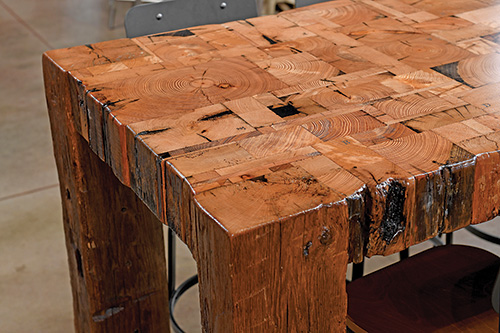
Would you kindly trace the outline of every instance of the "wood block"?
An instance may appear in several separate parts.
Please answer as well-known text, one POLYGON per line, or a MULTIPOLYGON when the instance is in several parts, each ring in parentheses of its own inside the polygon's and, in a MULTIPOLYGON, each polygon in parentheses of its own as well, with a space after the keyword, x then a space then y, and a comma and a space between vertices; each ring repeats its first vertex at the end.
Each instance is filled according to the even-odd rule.
POLYGON ((360 179, 366 184, 373 185, 381 183, 390 178, 401 179, 409 178, 410 174, 374 151, 364 146, 352 138, 348 137, 342 137, 323 143, 319 143, 313 146, 324 155, 360 179))
POLYGON ((331 118, 328 118, 304 124, 303 127, 312 133, 323 141, 330 141, 330 140, 369 130, 375 128, 384 126, 383 124, 369 115, 361 111, 350 113, 331 118))
POLYGON ((439 166, 451 164, 468 160, 473 158, 472 154, 440 136, 431 132, 425 132, 407 136, 369 147, 388 159, 392 161, 400 167, 414 175, 424 174, 435 171, 439 166))
POLYGON ((318 60, 314 57, 306 53, 300 53, 293 55, 276 58, 257 63, 259 66, 288 85, 296 85, 302 82, 309 82, 324 79, 338 75, 339 70, 325 62, 318 60))

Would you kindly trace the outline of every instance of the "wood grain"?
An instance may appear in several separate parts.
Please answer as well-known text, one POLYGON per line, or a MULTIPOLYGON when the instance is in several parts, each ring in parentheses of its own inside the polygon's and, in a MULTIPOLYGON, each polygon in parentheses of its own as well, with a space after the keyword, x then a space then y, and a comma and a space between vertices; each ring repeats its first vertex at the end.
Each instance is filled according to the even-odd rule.
MULTIPOLYGON (((54 141, 65 141, 55 124, 64 117, 69 138, 79 134, 122 183, 131 188, 153 213, 177 232, 198 261, 204 330, 209 331, 259 331, 316 330, 317 319, 336 318, 326 330, 343 331, 344 310, 344 286, 345 260, 360 262, 364 256, 393 253, 443 232, 491 219, 500 213, 497 164, 500 141, 499 23, 494 20, 498 6, 493 1, 479 0, 378 0, 336 0, 269 16, 113 41, 47 52, 45 58, 47 99, 53 119, 54 141), (322 229, 346 238, 324 248, 321 242, 322 229), (309 302, 308 293, 322 300, 323 308, 309 302)), ((74 173, 63 172, 72 161, 58 156, 62 174, 70 178, 74 173)), ((72 145, 66 145, 55 153, 66 157, 72 145)))
POLYGON ((60 183, 64 225, 74 303, 75 327, 77 332, 169 331, 168 296, 163 234, 161 223, 130 188, 120 183, 109 166, 99 159, 80 135, 75 132, 70 105, 78 101, 72 99, 67 83, 71 77, 44 56, 44 75, 46 82, 56 82, 47 86, 48 104, 60 183))

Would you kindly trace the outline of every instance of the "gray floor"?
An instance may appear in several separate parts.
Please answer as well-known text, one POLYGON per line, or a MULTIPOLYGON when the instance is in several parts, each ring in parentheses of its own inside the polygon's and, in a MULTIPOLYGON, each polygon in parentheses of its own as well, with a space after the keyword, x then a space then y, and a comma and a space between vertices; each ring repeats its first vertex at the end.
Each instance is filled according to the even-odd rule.
MULTIPOLYGON (((0 0, 0 140, 2 144, 0 151, 0 332, 74 332, 71 295, 63 231, 57 175, 54 161, 42 79, 41 55, 46 50, 102 41, 124 37, 123 18, 131 3, 119 3, 116 18, 116 28, 112 30, 107 29, 107 0, 0 0)), ((196 292, 192 292, 178 305, 179 319, 191 333, 199 330, 196 292)), ((190 254, 183 245, 179 243, 179 280, 195 273, 195 266, 190 254)))
MULTIPOLYGON (((71 297, 63 232, 57 176, 53 159, 49 126, 44 97, 41 67, 41 54, 46 50, 124 37, 122 25, 124 14, 130 5, 124 2, 119 5, 116 20, 117 29, 107 29, 107 0, 0 0, 0 143, 0 241, 0 332, 73 332, 71 297)), ((199 332, 199 320, 196 290, 192 290, 180 303, 177 312, 179 320, 188 332, 199 332)), ((184 245, 178 244, 179 281, 195 273, 195 265, 184 245)), ((456 241, 486 247, 500 255, 500 247, 482 242, 464 232, 456 232, 456 241)), ((368 271, 395 261, 395 256, 373 258, 368 261, 368 271)), ((490 223, 481 227, 490 230, 499 230, 500 224, 490 223)), ((413 253, 430 245, 422 244, 413 253)))

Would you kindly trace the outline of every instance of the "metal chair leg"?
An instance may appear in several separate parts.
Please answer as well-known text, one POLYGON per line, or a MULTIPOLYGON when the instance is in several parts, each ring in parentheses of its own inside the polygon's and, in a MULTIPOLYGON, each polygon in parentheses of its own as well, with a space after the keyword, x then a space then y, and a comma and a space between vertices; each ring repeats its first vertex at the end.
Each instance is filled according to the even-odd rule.
POLYGON ((499 238, 483 232, 476 228, 472 226, 467 226, 465 229, 478 237, 484 240, 500 245, 500 238, 499 238))
POLYGON ((399 252, 400 260, 401 261, 408 258, 409 256, 409 248, 406 249, 399 252))
POLYGON ((173 293, 169 303, 169 307, 171 323, 174 332, 179 333, 185 333, 175 320, 175 316, 173 314, 176 303, 181 296, 189 289, 198 283, 198 275, 194 275, 182 283, 173 293))
POLYGON ((438 235, 440 236, 437 236, 429 240, 433 243, 434 246, 441 246, 445 245, 442 241, 440 237, 442 235, 438 235))
POLYGON ((169 228, 167 237, 168 241, 167 250, 168 287, 169 293, 169 308, 171 323, 174 332, 179 333, 184 333, 184 332, 175 320, 174 311, 176 303, 181 296, 189 289, 198 283, 198 276, 194 275, 185 281, 177 288, 175 288, 176 284, 175 282, 176 278, 176 254, 175 247, 176 239, 175 241, 176 236, 173 230, 169 228))
POLYGON ((449 232, 451 233, 447 233, 445 236, 446 241, 446 245, 451 245, 453 241, 453 233, 449 232))
POLYGON ((353 281, 359 278, 363 277, 364 271, 364 261, 361 261, 363 262, 353 264, 352 273, 352 278, 351 280, 353 281))
POLYGON ((168 281, 168 286, 169 298, 171 299, 173 294, 175 290, 176 266, 176 262, 175 257, 176 253, 175 248, 175 233, 168 227, 168 233, 167 240, 168 238, 167 259, 168 281))

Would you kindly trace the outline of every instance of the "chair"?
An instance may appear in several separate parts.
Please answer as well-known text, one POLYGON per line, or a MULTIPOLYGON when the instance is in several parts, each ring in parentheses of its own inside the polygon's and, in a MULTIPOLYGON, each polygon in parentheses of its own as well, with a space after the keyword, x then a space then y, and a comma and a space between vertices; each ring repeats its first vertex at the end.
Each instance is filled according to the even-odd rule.
POLYGON ((131 2, 133 6, 140 5, 138 4, 144 3, 159 2, 163 0, 108 0, 108 6, 109 10, 108 15, 108 27, 109 29, 113 29, 115 25, 116 6, 116 2, 131 2))
POLYGON ((348 328, 354 332, 455 332, 460 331, 483 332, 492 332, 498 329, 498 316, 500 285, 500 258, 490 252, 474 247, 459 245, 447 245, 433 248, 356 280, 347 285, 348 303, 348 328), (495 292, 492 297, 493 288, 495 292))
POLYGON ((199 25, 221 23, 258 16, 257 7, 255 0, 206 0, 202 1, 188 0, 168 0, 156 3, 140 5, 132 7, 127 13, 125 19, 125 28, 127 37, 133 37, 186 28, 199 25))
MULTIPOLYGON (((158 33, 206 24, 213 24, 249 18, 257 16, 257 4, 255 0, 231 0, 226 2, 222 0, 167 0, 165 1, 135 6, 128 11, 125 18, 125 28, 127 37, 131 38, 151 34, 158 33)), ((186 280, 176 289, 175 284, 175 274, 176 270, 175 259, 175 234, 169 227, 167 254, 169 301, 171 323, 175 332, 180 333, 184 332, 177 323, 173 314, 176 303, 180 296, 190 288, 198 283, 198 276, 196 275, 186 280)))
POLYGON ((295 0, 295 7, 297 8, 306 6, 318 3, 329 1, 330 0, 295 0))

